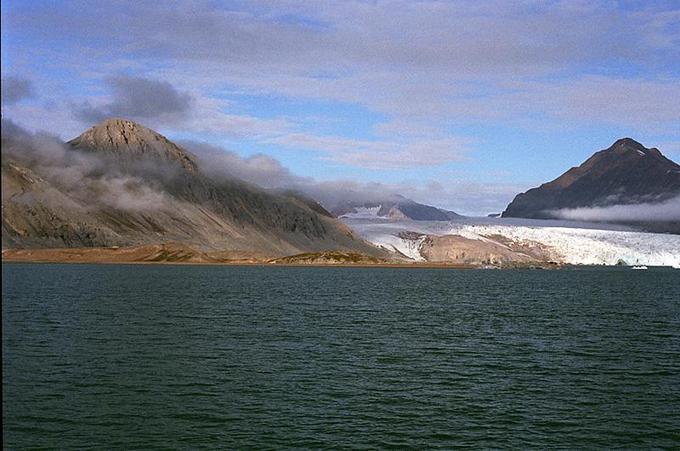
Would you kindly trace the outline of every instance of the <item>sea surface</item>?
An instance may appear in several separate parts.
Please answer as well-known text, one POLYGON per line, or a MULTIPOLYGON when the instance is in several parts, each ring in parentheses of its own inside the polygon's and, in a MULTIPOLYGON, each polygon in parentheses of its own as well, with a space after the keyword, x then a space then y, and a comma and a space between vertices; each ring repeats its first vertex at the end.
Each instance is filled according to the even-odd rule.
POLYGON ((2 264, 3 440, 4 449, 188 449, 211 448, 244 449, 330 448, 355 449, 448 449, 457 446, 507 448, 680 448, 680 270, 653 268, 647 271, 612 268, 585 268, 559 271, 197 266, 2 264))

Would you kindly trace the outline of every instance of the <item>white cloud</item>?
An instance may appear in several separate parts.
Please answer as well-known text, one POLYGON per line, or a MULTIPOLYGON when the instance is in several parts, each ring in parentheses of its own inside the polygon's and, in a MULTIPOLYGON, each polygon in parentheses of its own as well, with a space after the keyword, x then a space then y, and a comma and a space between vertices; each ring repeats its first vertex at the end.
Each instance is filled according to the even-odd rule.
POLYGON ((203 143, 184 141, 182 145, 199 156, 201 169, 214 177, 238 178, 271 189, 288 189, 301 192, 319 201, 330 210, 340 202, 364 200, 365 201, 384 200, 396 194, 400 194, 422 203, 452 210, 463 214, 478 215, 502 211, 517 193, 526 190, 528 186, 511 184, 471 182, 460 177, 448 177, 437 180, 413 181, 404 181, 396 183, 381 183, 348 179, 324 181, 295 174, 274 158, 260 154, 243 158, 234 152, 203 143))
POLYGON ((272 138, 265 142, 286 147, 306 149, 322 152, 326 154, 324 158, 328 160, 352 166, 373 169, 384 169, 405 168, 419 166, 436 166, 451 162, 464 160, 470 149, 471 140, 463 137, 455 138, 451 137, 436 139, 418 139, 405 141, 376 141, 353 139, 331 136, 319 136, 302 133, 293 133, 272 138))
MULTIPOLYGON (((399 0, 371 2, 291 2, 234 4, 224 7, 179 1, 171 9, 136 3, 96 8, 60 8, 49 14, 32 14, 15 18, 17 24, 49 36, 72 35, 80 44, 95 47, 98 40, 108 43, 90 63, 95 69, 102 60, 121 59, 142 62, 147 71, 166 75, 161 78, 202 90, 228 86, 258 94, 270 94, 356 103, 395 118, 423 118, 438 122, 455 121, 508 120, 534 113, 588 123, 593 119, 641 127, 667 125, 678 117, 672 99, 677 98, 677 63, 680 58, 680 12, 657 4, 627 11, 608 1, 504 2, 452 2, 399 0), (642 75, 624 80, 616 76, 588 77, 588 69, 601 73, 624 64, 642 75), (114 56, 106 48, 116 48, 114 56)), ((89 63, 73 56, 79 67, 89 63)))
POLYGON ((225 113, 229 107, 228 102, 196 94, 194 108, 184 121, 174 125, 178 129, 199 133, 205 133, 220 136, 227 136, 243 138, 262 139, 286 132, 294 126, 289 120, 281 118, 267 119, 249 115, 225 113))
MULTIPOLYGON (((659 132, 676 141, 680 91, 680 10, 655 4, 625 8, 606 0, 537 2, 477 1, 452 2, 395 0, 364 2, 257 2, 221 4, 178 1, 163 9, 154 4, 122 1, 95 7, 70 4, 25 10, 17 7, 9 18, 14 28, 60 45, 47 48, 10 48, 16 54, 31 52, 32 58, 58 69, 78 67, 82 83, 95 85, 108 77, 125 71, 172 84, 176 91, 192 95, 191 114, 146 123, 164 130, 253 139, 259 142, 318 151, 321 158, 340 164, 381 170, 415 166, 428 167, 464 160, 473 148, 470 139, 446 131, 461 125, 547 127, 549 123, 561 127, 611 124, 637 131, 659 132), (257 113, 234 113, 229 102, 220 98, 234 94, 270 96, 301 101, 312 99, 350 103, 379 114, 380 124, 374 127, 375 139, 353 139, 331 129, 323 131, 293 116, 284 118, 258 117, 257 113)), ((66 98, 73 92, 65 90, 51 107, 13 109, 10 116, 26 126, 48 123, 54 131, 74 130, 73 122, 54 110, 83 99, 66 98)))
POLYGON ((656 203, 631 204, 623 205, 615 205, 603 207, 565 209, 557 210, 552 212, 555 216, 562 219, 588 221, 680 221, 680 195, 662 202, 656 203))

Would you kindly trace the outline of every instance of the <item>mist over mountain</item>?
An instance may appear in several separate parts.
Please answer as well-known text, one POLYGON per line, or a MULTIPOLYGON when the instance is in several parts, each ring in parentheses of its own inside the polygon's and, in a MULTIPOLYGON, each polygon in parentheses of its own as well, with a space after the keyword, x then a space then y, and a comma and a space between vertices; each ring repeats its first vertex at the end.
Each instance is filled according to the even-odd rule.
POLYGON ((554 180, 516 196, 503 213, 502 217, 547 218, 559 218, 575 220, 634 223, 661 230, 680 231, 680 204, 676 201, 680 193, 680 165, 667 158, 656 148, 647 148, 633 139, 625 138, 617 141, 609 148, 597 152, 582 164, 569 170, 554 180))
POLYGON ((273 193, 234 178, 213 176, 203 170, 197 157, 156 132, 133 122, 122 119, 110 119, 97 125, 66 144, 47 134, 32 134, 3 119, 2 127, 2 247, 79 247, 124 246, 178 241, 203 249, 224 249, 262 252, 274 255, 283 255, 306 251, 347 250, 376 253, 376 249, 358 237, 345 225, 333 218, 312 200, 288 193, 273 193))
POLYGON ((419 203, 400 195, 395 194, 393 195, 385 195, 369 200, 347 200, 338 202, 336 206, 332 209, 332 213, 338 217, 357 218, 376 218, 399 219, 408 219, 418 221, 445 221, 463 217, 454 212, 419 203))
POLYGON ((177 163, 185 170, 190 173, 197 173, 196 157, 161 135, 132 121, 118 118, 106 120, 97 125, 92 127, 77 137, 67 143, 72 148, 86 152, 105 155, 110 158, 114 158, 121 167, 137 163, 141 160, 156 161, 163 163, 177 163))
MULTIPOLYGON (((183 147, 190 150, 206 174, 216 178, 239 178, 265 188, 279 192, 294 193, 315 200, 335 216, 354 214, 363 209, 379 207, 376 211, 380 217, 405 218, 416 220, 449 220, 460 216, 454 212, 415 201, 399 194, 396 187, 383 184, 353 180, 320 181, 310 177, 299 176, 293 173, 276 159, 264 154, 256 154, 248 157, 244 157, 221 147, 194 141, 180 141, 183 147)), ((400 187, 408 192, 409 187, 400 187)))

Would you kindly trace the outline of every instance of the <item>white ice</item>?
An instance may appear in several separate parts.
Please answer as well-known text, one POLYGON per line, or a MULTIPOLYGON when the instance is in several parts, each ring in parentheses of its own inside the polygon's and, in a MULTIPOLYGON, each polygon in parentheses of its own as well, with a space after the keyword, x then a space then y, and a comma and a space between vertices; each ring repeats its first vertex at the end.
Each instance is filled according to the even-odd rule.
POLYGON ((363 219, 378 218, 378 213, 381 207, 380 205, 375 207, 356 207, 354 212, 347 213, 341 216, 341 218, 363 219))
POLYGON ((396 250, 415 260, 423 261, 419 251, 424 237, 415 239, 400 237, 400 233, 409 231, 424 235, 443 235, 452 234, 471 239, 486 240, 485 236, 500 235, 517 242, 530 241, 537 242, 551 248, 556 260, 571 264, 606 265, 615 265, 620 259, 631 265, 636 264, 654 266, 680 266, 680 235, 649 233, 637 231, 624 227, 598 224, 561 221, 473 218, 468 218, 451 222, 441 221, 416 221, 360 220, 346 219, 345 221, 363 237, 377 245, 396 250))

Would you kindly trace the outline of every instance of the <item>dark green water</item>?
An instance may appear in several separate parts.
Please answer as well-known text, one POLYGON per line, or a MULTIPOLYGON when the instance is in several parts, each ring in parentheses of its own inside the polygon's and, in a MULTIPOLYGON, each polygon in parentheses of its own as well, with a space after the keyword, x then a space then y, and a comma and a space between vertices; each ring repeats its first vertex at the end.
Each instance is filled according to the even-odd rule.
POLYGON ((91 447, 107 449, 286 448, 450 448, 455 446, 519 448, 613 448, 680 447, 680 271, 600 269, 553 271, 475 271, 391 269, 5 264, 3 268, 3 441, 6 449, 37 447, 68 449, 91 447))

